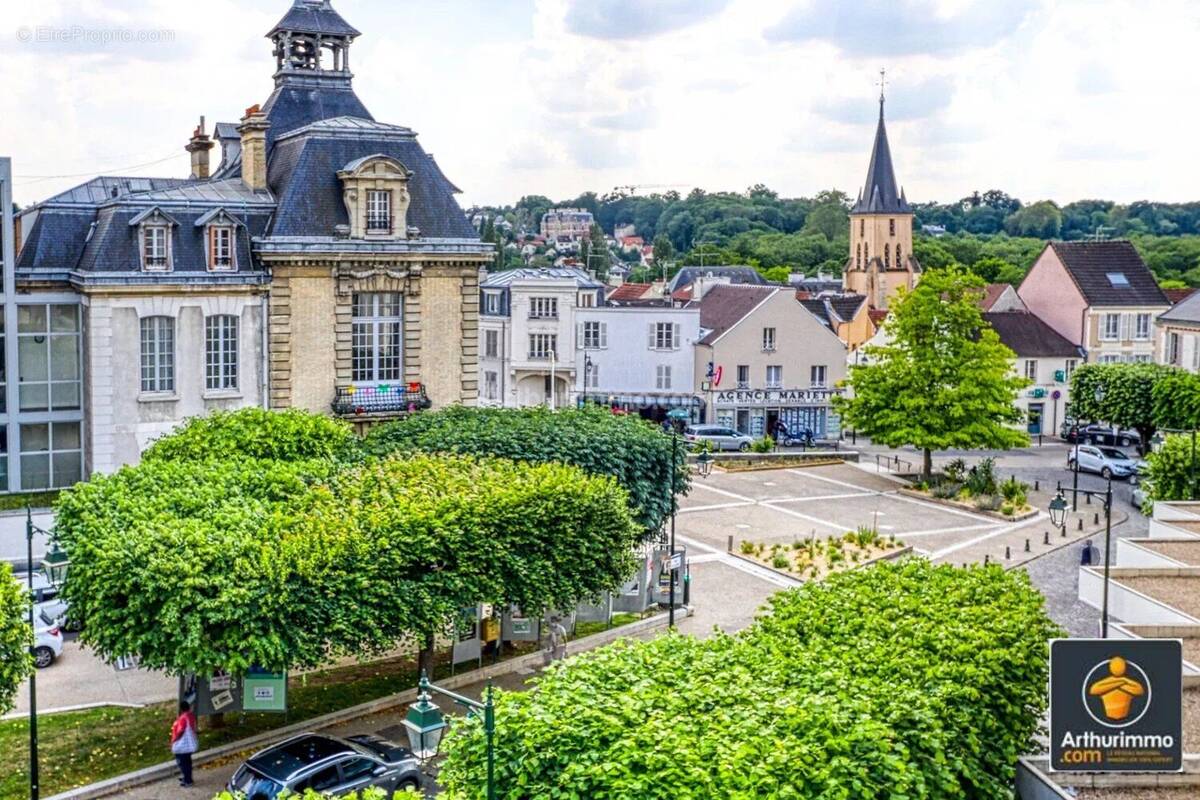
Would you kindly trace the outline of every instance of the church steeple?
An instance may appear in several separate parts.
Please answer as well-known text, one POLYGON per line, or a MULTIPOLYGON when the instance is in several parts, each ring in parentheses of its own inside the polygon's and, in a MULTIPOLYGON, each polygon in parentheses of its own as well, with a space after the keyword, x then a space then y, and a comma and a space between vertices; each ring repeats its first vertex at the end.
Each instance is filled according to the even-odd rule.
POLYGON ((850 213, 911 213, 911 209, 896 181, 886 130, 884 115, 885 99, 882 86, 879 101, 879 115, 873 147, 866 180, 857 202, 852 208, 850 213))
POLYGON ((277 87, 287 82, 349 86, 352 76, 349 66, 349 47, 360 32, 347 23, 332 6, 331 0, 294 0, 293 6, 267 35, 275 44, 276 70, 275 78, 277 87))

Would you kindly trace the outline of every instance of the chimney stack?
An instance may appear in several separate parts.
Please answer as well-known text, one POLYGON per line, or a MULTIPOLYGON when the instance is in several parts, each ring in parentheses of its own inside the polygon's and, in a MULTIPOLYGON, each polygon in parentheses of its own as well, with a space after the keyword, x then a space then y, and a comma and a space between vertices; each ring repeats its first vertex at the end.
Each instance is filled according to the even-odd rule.
POLYGON ((261 110, 259 104, 255 105, 247 109, 237 130, 241 135, 242 169, 242 179, 246 186, 253 191, 267 191, 266 133, 269 128, 267 117, 261 110))
POLYGON ((191 178, 196 179, 208 179, 210 175, 210 168, 209 151, 215 146, 205 131, 205 116, 200 116, 200 122, 185 149, 191 156, 191 178))

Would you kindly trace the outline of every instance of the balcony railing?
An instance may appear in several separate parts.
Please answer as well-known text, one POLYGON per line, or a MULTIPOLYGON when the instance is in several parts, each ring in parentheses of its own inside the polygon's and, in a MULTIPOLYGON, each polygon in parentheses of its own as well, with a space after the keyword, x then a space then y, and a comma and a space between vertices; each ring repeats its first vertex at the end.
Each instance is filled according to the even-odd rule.
POLYGON ((368 233, 385 234, 392 232, 393 222, 393 217, 384 215, 376 215, 368 214, 366 228, 368 233))
POLYGON ((559 360, 557 353, 552 351, 530 351, 528 354, 528 359, 532 361, 549 361, 553 358, 555 360, 559 360))
POLYGON ((426 393, 424 385, 420 383, 404 383, 386 384, 382 383, 375 385, 354 385, 337 388, 332 407, 335 414, 341 416, 352 416, 411 413, 429 408, 432 404, 426 393))

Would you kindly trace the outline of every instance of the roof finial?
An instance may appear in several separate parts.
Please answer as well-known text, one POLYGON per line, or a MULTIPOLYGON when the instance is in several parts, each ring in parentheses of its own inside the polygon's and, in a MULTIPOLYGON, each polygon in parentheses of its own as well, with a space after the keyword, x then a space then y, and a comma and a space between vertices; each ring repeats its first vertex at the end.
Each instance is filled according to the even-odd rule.
POLYGON ((880 95, 879 99, 880 107, 880 116, 882 120, 885 97, 885 91, 886 79, 885 68, 881 67, 879 71, 880 77, 880 95))

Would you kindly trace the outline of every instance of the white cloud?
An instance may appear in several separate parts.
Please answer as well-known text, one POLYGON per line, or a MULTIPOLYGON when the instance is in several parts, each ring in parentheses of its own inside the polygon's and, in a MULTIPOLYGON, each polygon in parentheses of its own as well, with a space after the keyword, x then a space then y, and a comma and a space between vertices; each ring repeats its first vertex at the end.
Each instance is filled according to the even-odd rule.
POLYGON ((571 0, 566 15, 566 28, 570 33, 608 40, 628 40, 652 38, 661 34, 689 27, 721 11, 729 4, 729 0, 571 0))

